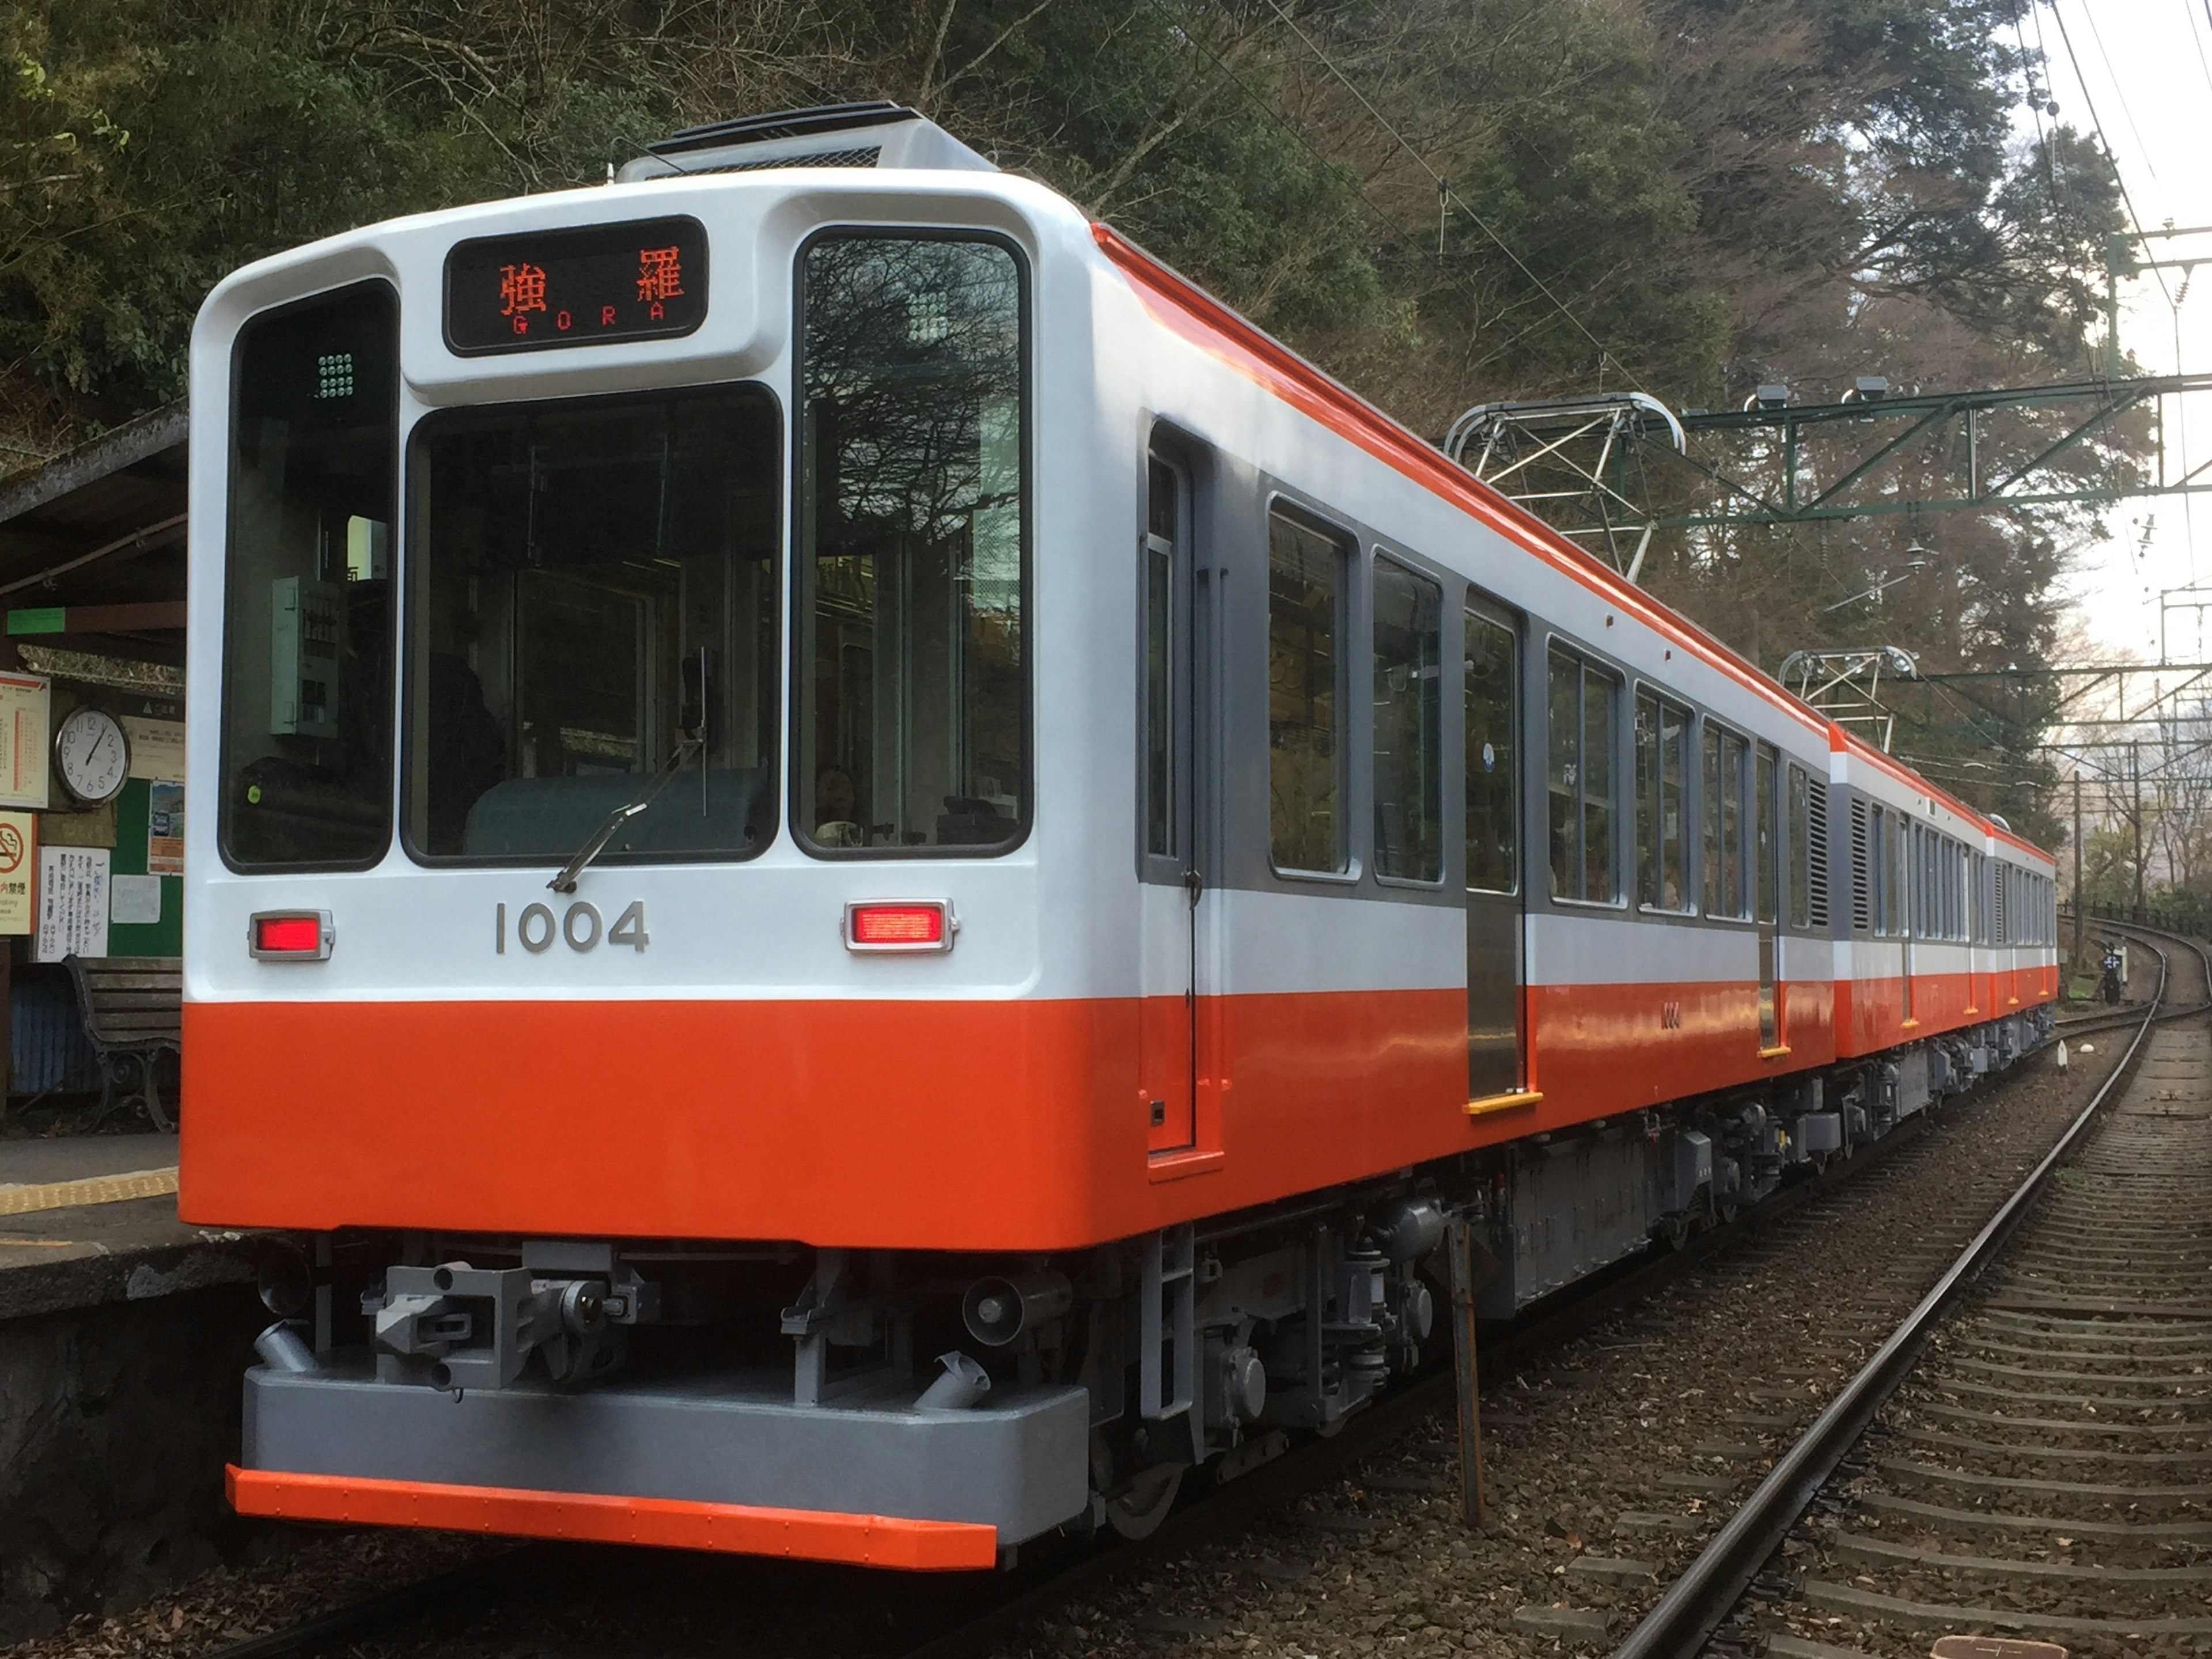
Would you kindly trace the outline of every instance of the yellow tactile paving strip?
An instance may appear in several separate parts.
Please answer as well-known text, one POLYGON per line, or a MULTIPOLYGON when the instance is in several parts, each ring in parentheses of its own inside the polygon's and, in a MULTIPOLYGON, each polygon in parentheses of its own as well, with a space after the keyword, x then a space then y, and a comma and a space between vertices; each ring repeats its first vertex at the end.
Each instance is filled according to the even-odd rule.
POLYGON ((34 1185, 0 1187, 0 1217, 173 1194, 179 1191, 179 1171, 174 1166, 103 1177, 34 1185))

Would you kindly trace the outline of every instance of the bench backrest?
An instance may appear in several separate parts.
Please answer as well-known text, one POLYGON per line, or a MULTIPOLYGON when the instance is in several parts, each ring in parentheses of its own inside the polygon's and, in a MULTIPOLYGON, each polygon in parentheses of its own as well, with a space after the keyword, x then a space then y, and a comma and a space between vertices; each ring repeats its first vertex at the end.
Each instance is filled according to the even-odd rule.
POLYGON ((82 957, 72 955, 67 960, 89 1035, 98 1048, 130 1048, 175 1043, 180 1039, 182 963, 175 958, 124 957, 82 957))

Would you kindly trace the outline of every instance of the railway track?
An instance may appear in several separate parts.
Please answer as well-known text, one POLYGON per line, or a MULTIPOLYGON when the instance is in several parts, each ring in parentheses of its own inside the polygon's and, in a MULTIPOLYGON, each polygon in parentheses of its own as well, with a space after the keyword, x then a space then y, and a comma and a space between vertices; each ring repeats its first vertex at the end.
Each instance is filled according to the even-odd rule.
POLYGON ((1931 1635, 2041 1638, 2100 1655, 2212 1640, 2212 957, 2195 942, 2129 927, 2160 953, 2160 994, 2138 1015, 2128 1056, 2074 1126, 1618 1649, 1614 1659, 1686 1659, 1707 1647, 1793 1659, 1847 1659, 1925 1652, 1931 1635))

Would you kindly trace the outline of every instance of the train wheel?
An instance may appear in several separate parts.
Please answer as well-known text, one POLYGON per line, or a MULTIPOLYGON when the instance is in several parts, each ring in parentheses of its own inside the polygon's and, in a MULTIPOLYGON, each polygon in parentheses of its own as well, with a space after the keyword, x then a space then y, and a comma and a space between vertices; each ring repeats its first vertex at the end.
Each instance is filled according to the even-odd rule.
POLYGON ((1694 1232, 1692 1218, 1688 1212, 1678 1212, 1665 1216, 1661 1223, 1660 1236, 1668 1249, 1678 1251, 1686 1248, 1694 1232))
POLYGON ((1107 1517, 1115 1534, 1134 1541, 1150 1536, 1165 1519, 1178 1496, 1186 1467, 1179 1464, 1158 1464, 1139 1470, 1120 1495, 1107 1501, 1107 1517))

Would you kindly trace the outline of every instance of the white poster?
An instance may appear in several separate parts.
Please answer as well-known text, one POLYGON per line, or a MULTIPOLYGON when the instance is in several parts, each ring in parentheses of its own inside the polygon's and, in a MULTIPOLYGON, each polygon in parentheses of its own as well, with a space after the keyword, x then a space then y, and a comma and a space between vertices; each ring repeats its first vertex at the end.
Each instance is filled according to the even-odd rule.
POLYGON ((111 854, 108 848, 45 846, 39 848, 39 921, 36 957, 40 962, 61 962, 68 956, 103 957, 108 954, 111 854))
POLYGON ((50 696, 49 681, 39 677, 10 672, 0 674, 0 805, 43 809, 48 806, 50 696))
POLYGON ((129 744, 129 777, 181 783, 185 779, 185 737, 186 727, 183 722, 125 715, 119 718, 129 744))
POLYGON ((158 876, 123 874, 112 876, 110 920, 118 925, 152 925, 160 922, 161 909, 161 882, 158 876))

